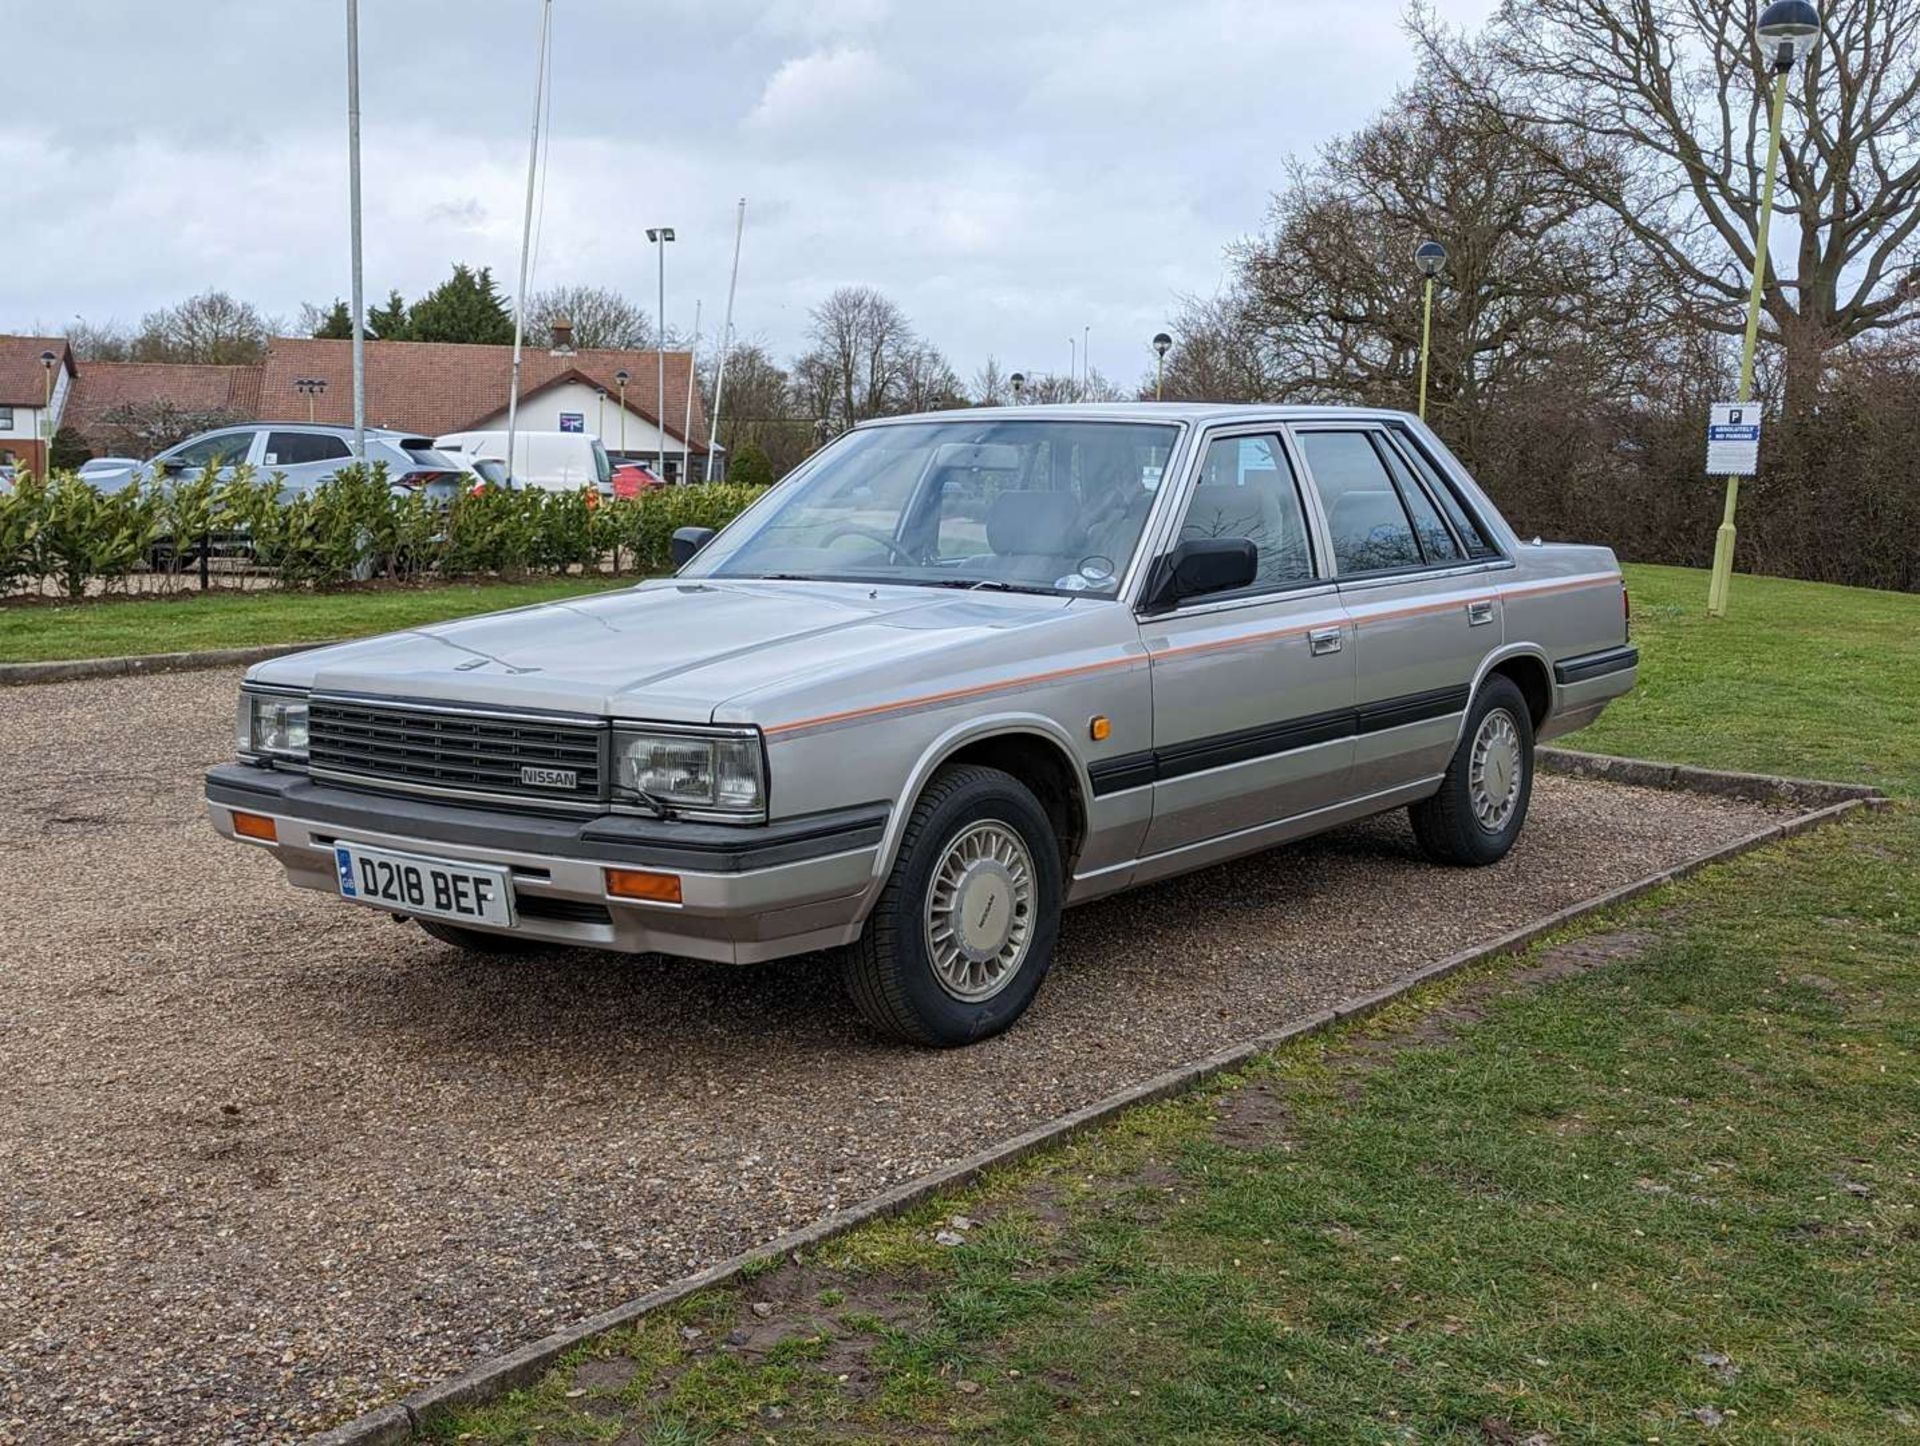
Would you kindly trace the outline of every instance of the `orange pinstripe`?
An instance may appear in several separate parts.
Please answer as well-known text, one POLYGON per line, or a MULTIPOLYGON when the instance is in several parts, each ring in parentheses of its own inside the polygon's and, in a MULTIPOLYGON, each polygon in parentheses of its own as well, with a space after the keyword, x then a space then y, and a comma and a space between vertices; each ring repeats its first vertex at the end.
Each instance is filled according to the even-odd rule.
MULTIPOLYGON (((768 726, 763 730, 770 737, 839 724, 875 715, 955 701, 988 693, 1039 685, 1140 663, 1146 655, 1131 655, 997 681, 954 688, 768 726)), ((1322 624, 1308 624, 1184 645, 1150 655, 1158 659, 1250 646, 1316 631, 1322 624)), ((1535 583, 1498 586, 1490 591, 1497 597, 1536 596, 1620 583, 1619 573, 1535 583)), ((1355 629, 1364 624, 1450 611, 1463 605, 1460 597, 1444 601, 1355 615, 1355 629)))

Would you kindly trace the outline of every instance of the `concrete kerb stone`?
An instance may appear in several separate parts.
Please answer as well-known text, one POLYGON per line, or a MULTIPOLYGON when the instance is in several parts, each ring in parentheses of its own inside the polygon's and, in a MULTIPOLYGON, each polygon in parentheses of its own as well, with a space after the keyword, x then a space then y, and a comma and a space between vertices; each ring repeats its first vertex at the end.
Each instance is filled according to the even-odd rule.
MULTIPOLYGON (((1826 792, 1824 806, 1769 826, 1683 863, 1555 912, 1491 941, 1423 967, 1380 989, 1212 1053, 1044 1124, 944 1169, 909 1181, 843 1211, 562 1330, 311 1438, 310 1446, 385 1446, 417 1439, 434 1420, 461 1406, 479 1404, 533 1382, 569 1353, 593 1339, 715 1287, 730 1284, 766 1262, 812 1250, 865 1224, 898 1216, 933 1196, 963 1188, 992 1168, 1004 1167, 1112 1119, 1126 1110, 1184 1093, 1285 1044, 1376 1011, 1428 984, 1475 964, 1518 953, 1546 934, 1769 843, 1810 830, 1858 809, 1887 803, 1877 790, 1850 785, 1742 774, 1720 774, 1744 787, 1774 786, 1762 799, 1804 798, 1779 787, 1792 784, 1826 792)), ((1587 761, 1601 756, 1541 750, 1549 768, 1646 786, 1689 787, 1682 778, 1711 771, 1652 763, 1624 770, 1558 767, 1560 756, 1587 761)), ((1608 765, 1639 761, 1602 759, 1608 765)))
POLYGON ((156 673, 170 673, 251 665, 330 644, 326 642, 302 642, 196 652, 182 652, 77 660, 0 664, 0 686, 21 686, 156 673))
POLYGON ((1535 754, 1541 767, 1550 772, 1638 786, 1674 789, 1761 803, 1826 804, 1849 799, 1883 799, 1885 794, 1874 786, 1755 773, 1738 772, 1612 756, 1543 746, 1535 754))

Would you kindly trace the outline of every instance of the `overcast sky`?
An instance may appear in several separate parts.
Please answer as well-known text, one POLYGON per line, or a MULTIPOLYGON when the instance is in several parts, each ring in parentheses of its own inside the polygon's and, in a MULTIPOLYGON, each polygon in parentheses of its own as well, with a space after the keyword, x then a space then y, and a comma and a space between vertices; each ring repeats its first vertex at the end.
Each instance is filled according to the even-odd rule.
MULTIPOLYGON (((808 308, 836 284, 867 283, 889 292, 966 377, 992 352, 1009 369, 1065 371, 1071 338, 1091 325, 1093 363, 1119 382, 1137 379, 1178 295, 1219 286, 1223 245, 1257 227, 1286 159, 1362 122, 1411 72, 1396 0, 555 0, 552 137, 535 281, 617 285, 652 306, 655 278, 645 227, 670 223, 667 317, 690 328, 695 296, 706 301, 709 336, 723 304, 736 198, 750 200, 735 329, 787 357, 802 345, 808 308)), ((0 0, 16 101, 0 117, 8 223, 0 232, 0 330, 120 320, 213 286, 282 317, 348 292, 343 0, 64 0, 0 0)), ((461 260, 490 267, 510 292, 516 267, 539 0, 361 0, 363 147, 368 302, 397 287, 412 298, 461 260)), ((1477 23, 1488 0, 1453 0, 1441 13, 1477 23)))

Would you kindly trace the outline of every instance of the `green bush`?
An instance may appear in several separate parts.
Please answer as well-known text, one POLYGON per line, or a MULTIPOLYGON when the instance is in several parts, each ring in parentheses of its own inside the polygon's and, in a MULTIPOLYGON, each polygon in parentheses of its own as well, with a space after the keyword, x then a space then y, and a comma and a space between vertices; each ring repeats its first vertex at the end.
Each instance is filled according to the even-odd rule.
POLYGON ((123 577, 145 562, 153 534, 154 504, 150 493, 131 487, 105 495, 73 474, 55 474, 44 484, 24 478, 18 488, 33 506, 31 560, 36 575, 58 577, 66 597, 82 596, 90 579, 110 583, 123 577))
POLYGON ((773 464, 765 451, 757 442, 749 441, 742 445, 728 469, 729 480, 736 486, 762 487, 770 485, 775 481, 773 464))
POLYGON ((666 570, 672 533, 682 526, 723 527, 764 490, 736 483, 665 487, 613 502, 592 500, 586 491, 549 492, 538 489, 462 491, 448 506, 389 484, 383 466, 369 470, 349 466, 311 491, 283 496, 283 479, 237 468, 223 481, 213 469, 104 494, 72 474, 56 474, 45 483, 24 475, 16 489, 0 496, 0 594, 43 576, 56 576, 69 596, 81 594, 92 580, 113 581, 148 563, 172 573, 210 539, 220 550, 247 556, 283 587, 328 587, 354 581, 562 572, 599 567, 606 560, 643 571, 666 570))

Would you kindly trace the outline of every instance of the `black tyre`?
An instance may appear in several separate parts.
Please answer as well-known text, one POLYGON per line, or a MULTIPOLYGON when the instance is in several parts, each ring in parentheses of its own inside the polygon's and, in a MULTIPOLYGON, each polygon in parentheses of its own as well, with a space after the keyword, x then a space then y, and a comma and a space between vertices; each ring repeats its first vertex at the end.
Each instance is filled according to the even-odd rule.
POLYGON ((1414 834, 1424 853, 1435 862, 1481 867, 1498 861, 1508 853, 1522 830, 1529 805, 1534 767, 1534 741, 1530 710, 1516 683, 1497 674, 1482 684, 1470 707, 1460 741, 1438 793, 1409 807, 1414 834))
POLYGON ((1046 812, 1031 792, 1009 773, 966 764, 945 770, 924 790, 907 822, 894 868, 859 941, 846 950, 844 968, 848 991, 864 1019, 884 1035, 925 1046, 950 1047, 981 1040, 1009 1027, 1029 1005, 1051 965, 1064 889, 1059 844, 1046 812))
POLYGON ((470 929, 434 920, 416 919, 418 926, 432 938, 467 952, 493 956, 514 956, 535 952, 541 945, 522 937, 470 929))

